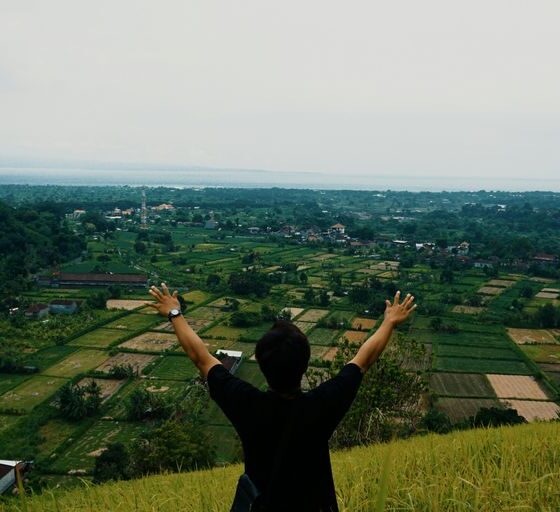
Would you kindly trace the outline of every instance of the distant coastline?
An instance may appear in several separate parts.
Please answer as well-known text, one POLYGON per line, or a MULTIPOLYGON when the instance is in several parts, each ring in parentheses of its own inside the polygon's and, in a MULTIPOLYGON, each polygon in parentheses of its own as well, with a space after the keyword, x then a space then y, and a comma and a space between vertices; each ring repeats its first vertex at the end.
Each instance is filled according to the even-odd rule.
POLYGON ((115 168, 49 168, 6 166, 0 166, 0 184, 59 185, 120 186, 160 186, 182 188, 211 187, 240 188, 263 188, 278 187, 283 188, 373 190, 397 190, 417 192, 422 191, 434 192, 449 191, 475 191, 479 190, 520 192, 537 191, 560 192, 560 179, 511 179, 506 182, 502 179, 488 177, 482 178, 469 176, 465 177, 412 176, 364 175, 339 173, 335 175, 323 172, 280 172, 253 170, 187 168, 183 170, 179 169, 115 168))

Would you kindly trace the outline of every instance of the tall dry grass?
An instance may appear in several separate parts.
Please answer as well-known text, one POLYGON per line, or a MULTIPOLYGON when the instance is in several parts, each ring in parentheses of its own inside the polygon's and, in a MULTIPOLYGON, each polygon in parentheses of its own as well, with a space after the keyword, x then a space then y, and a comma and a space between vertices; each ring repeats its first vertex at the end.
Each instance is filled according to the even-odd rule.
MULTIPOLYGON (((354 512, 388 510, 437 512, 442 511, 560 511, 560 422, 495 429, 466 431, 443 436, 432 435, 389 444, 358 448, 333 454, 333 465, 341 511, 354 512)), ((205 471, 159 476, 56 493, 48 492, 38 496, 28 496, 25 502, 27 509, 36 512, 146 512, 178 510, 189 512, 209 511, 214 512, 228 511, 241 466, 232 466, 205 471)), ((6 511, 24 510, 21 500, 15 500, 6 507, 6 511)))

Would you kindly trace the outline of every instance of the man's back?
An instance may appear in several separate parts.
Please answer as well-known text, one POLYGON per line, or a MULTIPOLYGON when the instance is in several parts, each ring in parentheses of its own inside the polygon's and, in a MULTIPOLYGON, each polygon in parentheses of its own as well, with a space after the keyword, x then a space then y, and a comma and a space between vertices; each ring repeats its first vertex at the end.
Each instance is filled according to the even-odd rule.
POLYGON ((362 372, 356 364, 347 364, 338 375, 313 390, 286 398, 272 391, 262 392, 251 385, 233 376, 221 365, 217 365, 210 370, 208 377, 210 393, 237 430, 243 444, 246 472, 268 501, 268 510, 337 511, 337 507, 328 448, 328 439, 352 403, 361 382, 362 372))

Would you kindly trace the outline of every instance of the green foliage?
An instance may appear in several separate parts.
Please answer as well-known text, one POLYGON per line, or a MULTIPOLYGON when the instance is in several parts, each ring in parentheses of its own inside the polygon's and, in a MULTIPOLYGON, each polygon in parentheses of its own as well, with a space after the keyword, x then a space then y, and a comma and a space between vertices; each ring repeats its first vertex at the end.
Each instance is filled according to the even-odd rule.
POLYGON ((96 414, 99 410, 101 403, 101 387, 92 379, 88 384, 81 386, 74 383, 67 383, 60 389, 57 398, 57 402, 60 416, 71 421, 78 421, 86 417, 96 414))
POLYGON ((172 417, 176 409, 172 401, 157 393, 152 393, 142 388, 136 388, 131 394, 128 399, 126 404, 127 416, 129 420, 159 419, 172 417))
MULTIPOLYGON (((349 411, 335 431, 331 439, 331 448, 343 448, 356 445, 389 440, 395 436, 408 436, 415 430, 422 416, 420 405, 420 396, 426 386, 421 375, 406 371, 407 362, 423 356, 424 352, 423 346, 403 334, 398 333, 384 354, 364 376, 356 397, 349 411)), ((358 345, 351 345, 346 340, 338 344, 338 351, 334 360, 327 365, 325 374, 311 370, 307 373, 311 383, 316 384, 324 378, 336 375, 348 360, 353 358, 358 349, 358 345)))
POLYGON ((233 293, 241 295, 248 295, 253 294, 259 297, 265 297, 268 293, 270 289, 270 285, 266 281, 266 275, 255 271, 249 271, 245 272, 235 272, 230 274, 228 283, 233 293))
POLYGON ((109 481, 128 480, 130 477, 130 456, 128 451, 122 443, 112 443, 96 458, 93 473, 93 482, 97 484, 109 481))
POLYGON ((132 448, 131 459, 132 472, 138 476, 159 473, 166 471, 173 472, 185 471, 210 467, 215 463, 215 453, 205 429, 197 423, 185 423, 175 420, 168 420, 161 425, 145 433, 132 448))
POLYGON ((513 425, 525 423, 527 422, 524 417, 519 415, 516 410, 510 409, 505 409, 494 407, 488 408, 481 408, 474 417, 469 418, 468 425, 475 427, 495 427, 507 425, 513 425))

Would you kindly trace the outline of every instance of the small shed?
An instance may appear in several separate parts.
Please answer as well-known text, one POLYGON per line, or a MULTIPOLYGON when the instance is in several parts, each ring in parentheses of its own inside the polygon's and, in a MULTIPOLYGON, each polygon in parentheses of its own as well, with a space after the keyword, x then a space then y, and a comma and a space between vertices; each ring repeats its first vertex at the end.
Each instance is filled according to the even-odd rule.
POLYGON ((38 304, 34 304, 28 307, 24 312, 24 316, 29 319, 40 319, 46 316, 49 312, 49 307, 47 304, 39 303, 38 304))

